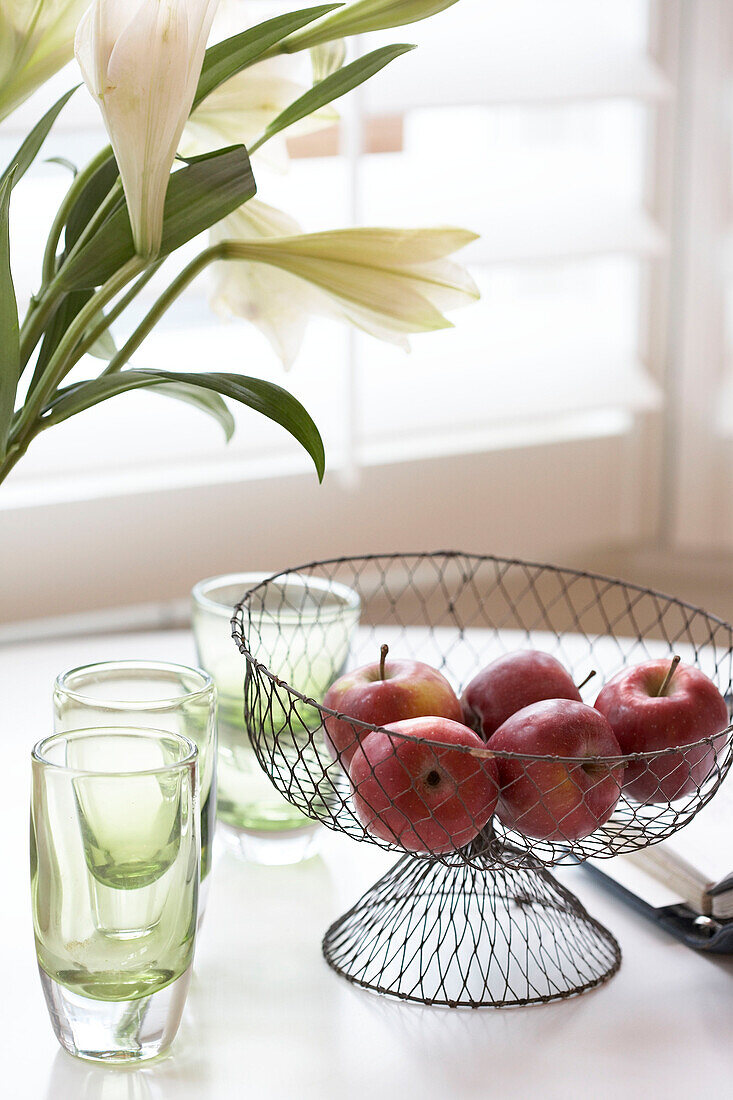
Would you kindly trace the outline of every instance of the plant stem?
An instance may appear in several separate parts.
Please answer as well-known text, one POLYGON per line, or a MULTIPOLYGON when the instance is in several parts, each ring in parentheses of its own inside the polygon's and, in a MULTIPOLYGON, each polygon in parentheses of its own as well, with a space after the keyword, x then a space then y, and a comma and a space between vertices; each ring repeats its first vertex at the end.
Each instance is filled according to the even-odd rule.
POLYGON ((106 303, 116 296, 128 282, 144 269, 147 262, 136 255, 125 264, 94 294, 80 311, 64 334, 56 350, 47 365, 33 392, 29 397, 11 436, 11 442, 22 446, 27 445, 39 429, 39 418, 45 404, 73 364, 71 360, 77 344, 83 337, 89 325, 106 303))
POLYGON ((386 660, 389 650, 388 644, 382 644, 380 652, 380 657, 379 674, 380 680, 385 681, 385 671, 386 660))
POLYGON ((26 448, 11 447, 8 451, 4 459, 0 465, 0 484, 2 483, 25 452, 26 448))
MULTIPOLYGON (((119 314, 164 262, 160 259, 148 267, 148 261, 136 256, 126 264, 101 287, 86 304, 69 327, 20 414, 10 435, 8 454, 0 465, 0 483, 25 452, 33 438, 46 427, 41 417, 44 406, 70 368, 119 314), (98 321, 91 332, 86 331, 104 306, 142 271, 142 276, 106 317, 98 321)), ((116 354, 100 377, 118 371, 143 342, 165 312, 202 270, 217 260, 246 259, 225 240, 203 251, 183 269, 157 301, 120 351, 116 354)), ((57 275, 47 290, 52 290, 58 279, 57 275)), ((46 318, 53 311, 46 309, 46 318)))
POLYGON ((102 375, 114 373, 124 366, 154 328, 162 316, 199 273, 216 260, 227 258, 227 242, 222 242, 205 250, 192 260, 176 277, 154 305, 120 350, 109 363, 102 375))
POLYGON ((43 259, 42 278, 44 286, 52 280, 56 272, 55 264, 59 241, 72 207, 82 189, 95 172, 108 158, 110 154, 110 146, 102 150, 77 174, 67 192, 57 212, 48 237, 43 259))
POLYGON ((679 656, 674 656, 668 669, 663 681, 657 694, 658 697, 664 696, 677 668, 681 659, 679 656))
MULTIPOLYGON (((52 243, 53 236, 56 231, 56 222, 47 243, 46 254, 44 258, 44 282, 38 297, 27 313, 21 330, 20 343, 20 357, 21 373, 27 364, 33 351, 42 335, 48 321, 67 292, 67 288, 63 286, 63 266, 59 271, 54 273, 58 238, 52 243), (51 272, 49 282, 47 278, 47 271, 51 272)), ((82 247, 119 200, 121 193, 121 185, 118 179, 80 235, 66 258, 70 258, 82 247)), ((109 155, 109 148, 89 163, 96 166, 109 155)), ((78 193, 73 184, 63 203, 68 203, 70 192, 74 190, 74 201, 78 193)), ((75 178, 74 184, 85 175, 89 166, 75 178)), ((67 215, 59 227, 59 236, 67 215)))
MULTIPOLYGON (((9 446, 4 459, 0 465, 0 485, 2 483, 18 462, 25 454, 31 441, 38 432, 34 432, 27 440, 22 443, 14 443, 9 446)), ((42 425, 37 431, 44 430, 42 425)))
POLYGON ((121 181, 117 179, 90 220, 86 225, 66 257, 65 262, 69 260, 86 244, 89 239, 103 223, 106 218, 112 211, 119 201, 123 194, 121 181))
POLYGON ((80 311, 66 331, 48 364, 40 381, 38 388, 42 395, 43 400, 55 390, 58 383, 65 375, 72 364, 65 361, 74 352, 76 344, 84 335, 90 323, 109 301, 113 299, 123 288, 145 268, 148 262, 135 255, 131 260, 127 261, 92 297, 80 311))
POLYGON ((596 670, 591 670, 589 673, 581 683, 577 685, 577 690, 580 691, 590 680, 596 676, 596 670))
POLYGON ((102 315, 97 325, 90 329, 83 341, 79 346, 75 359, 80 359, 89 351, 104 332, 109 329, 114 322, 158 271, 164 262, 162 259, 155 262, 133 285, 128 292, 119 299, 106 315, 102 315))
POLYGON ((21 328, 20 337, 20 366, 21 374, 27 365, 33 351, 43 334, 47 323, 56 309, 63 294, 58 292, 59 288, 55 279, 42 290, 40 295, 29 308, 21 328))

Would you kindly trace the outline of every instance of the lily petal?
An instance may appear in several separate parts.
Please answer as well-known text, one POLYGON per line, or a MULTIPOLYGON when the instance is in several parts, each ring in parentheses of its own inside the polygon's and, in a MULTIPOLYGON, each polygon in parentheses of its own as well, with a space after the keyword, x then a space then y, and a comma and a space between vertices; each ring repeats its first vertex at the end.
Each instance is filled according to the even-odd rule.
MULTIPOLYGON (((241 72, 217 88, 193 113, 185 129, 180 151, 186 156, 210 151, 223 145, 239 143, 250 144, 265 130, 270 122, 305 92, 306 88, 288 75, 283 75, 283 61, 293 73, 293 58, 277 58, 261 62, 241 72)), ((293 134, 305 134, 333 125, 340 118, 336 109, 329 105, 312 114, 287 132, 293 134)))
MULTIPOLYGON (((292 294, 292 275, 311 291, 298 291, 301 308, 342 319, 377 337, 407 347, 406 334, 452 327, 442 311, 471 303, 480 296, 475 283, 464 269, 445 258, 474 239, 476 235, 462 229, 444 228, 410 230, 357 228, 309 234, 243 236, 239 219, 229 219, 217 230, 219 240, 226 240, 226 257, 243 262, 249 272, 255 263, 276 267, 281 275, 287 275, 288 293, 292 294), (237 236, 223 237, 228 230, 237 236)), ((234 270, 228 278, 237 279, 234 270)))
POLYGON ((99 104, 117 161, 128 205, 136 250, 143 256, 153 256, 160 248, 164 203, 173 162, 190 109, 203 62, 205 46, 219 0, 136 0, 95 0, 77 31, 76 52, 85 82, 99 104))
POLYGON ((0 7, 0 121, 4 118, 73 57, 74 35, 80 18, 88 5, 89 0, 2 0, 0 7))
MULTIPOLYGON (((214 284, 211 302, 213 309, 221 316, 243 318, 258 327, 270 342, 287 370, 291 367, 300 351, 309 315, 318 310, 312 289, 296 277, 271 266, 247 262, 229 263, 223 262, 215 265, 213 273, 214 284)), ((212 244, 233 237, 243 240, 254 240, 297 234, 301 231, 296 221, 287 214, 254 198, 210 231, 212 244)))

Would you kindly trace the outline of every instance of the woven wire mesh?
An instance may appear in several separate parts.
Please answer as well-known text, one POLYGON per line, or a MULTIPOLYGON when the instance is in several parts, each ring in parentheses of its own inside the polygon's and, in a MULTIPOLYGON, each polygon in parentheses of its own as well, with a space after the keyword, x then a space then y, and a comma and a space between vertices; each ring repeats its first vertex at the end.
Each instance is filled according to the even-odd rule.
POLYGON ((581 758, 493 751, 482 743, 447 744, 438 737, 412 737, 349 718, 350 745, 335 750, 327 732, 344 715, 322 706, 325 691, 343 670, 377 660, 381 644, 389 643, 391 657, 423 661, 440 670, 459 695, 477 671, 504 652, 532 647, 558 658, 578 683, 593 669, 598 674, 583 690, 584 701, 592 704, 603 682, 634 663, 676 655, 705 672, 727 699, 731 697, 733 632, 728 624, 680 600, 603 576, 495 557, 444 552, 429 554, 374 556, 313 563, 266 580, 247 593, 234 614, 233 635, 246 660, 244 712, 247 729, 257 758, 279 792, 307 816, 353 837, 388 849, 421 852, 453 865, 456 855, 470 865, 476 858, 469 843, 492 821, 498 836, 506 840, 505 865, 522 868, 528 855, 548 866, 630 852, 665 839, 690 821, 713 796, 732 762, 731 728, 682 747, 651 752, 581 758), (416 768, 423 776, 444 777, 437 802, 415 781, 416 768), (382 738, 379 757, 354 751, 371 732, 382 738), (650 792, 642 802, 630 793, 626 777, 642 775, 650 792))
POLYGON ((715 792, 731 764, 731 727, 683 747, 654 752, 586 758, 494 752, 473 732, 458 742, 432 735, 412 736, 360 721, 322 704, 330 684, 345 671, 375 660, 386 642, 395 658, 419 660, 439 669, 459 695, 477 671, 500 655, 521 648, 539 649, 558 658, 579 684, 593 668, 597 676, 582 689, 585 702, 592 703, 602 683, 627 666, 676 654, 706 673, 728 701, 731 695, 733 633, 729 625, 676 599, 602 576, 493 557, 446 553, 378 556, 315 563, 275 576, 250 590, 232 619, 233 637, 245 657, 244 710, 246 727, 257 758, 279 792, 306 815, 362 841, 407 854, 327 931, 322 948, 329 964, 350 982, 409 1001, 448 1006, 505 1006, 551 1001, 589 990, 617 972, 621 957, 617 942, 547 870, 546 866, 630 852, 666 838, 690 821, 715 792), (437 800, 430 784, 438 775, 442 784, 437 800), (511 810, 513 790, 524 811, 511 810))
POLYGON ((494 863, 489 853, 477 851, 471 866, 455 858, 445 863, 405 856, 326 932, 323 945, 325 957, 334 969, 355 984, 405 1000, 451 1007, 498 1007, 546 1002, 587 991, 611 977, 620 965, 621 953, 615 938, 586 912, 580 901, 537 864, 520 871, 494 863))

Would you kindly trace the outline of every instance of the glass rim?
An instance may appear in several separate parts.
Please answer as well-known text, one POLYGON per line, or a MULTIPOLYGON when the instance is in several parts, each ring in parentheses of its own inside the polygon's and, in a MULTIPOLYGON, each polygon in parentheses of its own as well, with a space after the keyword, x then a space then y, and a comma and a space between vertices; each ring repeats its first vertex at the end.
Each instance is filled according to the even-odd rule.
POLYGON ((312 615, 307 612, 286 608, 278 610, 278 618, 284 622, 301 623, 309 617, 322 620, 350 610, 357 611, 361 606, 361 598, 356 590, 343 583, 314 575, 300 573, 296 570, 287 570, 274 574, 256 571, 224 574, 203 579, 195 584, 191 592, 192 599, 199 607, 229 621, 250 592, 259 587, 266 587, 270 583, 288 583, 305 590, 309 587, 323 592, 330 591, 337 595, 343 603, 331 609, 314 608, 312 615), (250 584, 249 588, 242 593, 234 605, 217 602, 208 592, 215 587, 226 587, 240 583, 250 584))
POLYGON ((59 691, 73 701, 100 708, 113 707, 128 711, 164 709, 204 696, 216 690, 212 676, 201 667, 153 659, 121 659, 115 660, 90 662, 64 671, 56 676, 54 684, 54 691, 59 691), (111 695, 101 698, 69 686, 65 681, 69 678, 82 673, 90 673, 95 670, 144 671, 156 670, 164 672, 194 674, 204 681, 200 687, 174 695, 142 700, 116 699, 111 695))
POLYGON ((199 753, 197 745, 186 735, 171 731, 136 727, 117 726, 113 727, 97 727, 54 733, 40 739, 33 747, 31 753, 32 761, 58 773, 105 778, 128 778, 160 775, 187 768, 198 759, 199 753), (65 764, 59 764, 48 758, 45 753, 53 742, 59 742, 73 738, 82 740, 103 737, 112 733, 129 735, 142 739, 152 739, 149 735, 157 735, 158 742, 162 737, 181 744, 186 749, 186 753, 180 760, 155 767, 126 770, 116 770, 75 767, 65 764))

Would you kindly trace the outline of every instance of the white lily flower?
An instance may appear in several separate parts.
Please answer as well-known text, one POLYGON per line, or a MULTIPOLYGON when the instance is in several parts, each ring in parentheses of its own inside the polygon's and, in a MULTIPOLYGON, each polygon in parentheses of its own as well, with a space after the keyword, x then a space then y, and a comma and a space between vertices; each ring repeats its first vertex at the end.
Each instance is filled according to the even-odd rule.
MULTIPOLYGON (((318 304, 310 287, 294 276, 268 265, 239 261, 235 263, 218 263, 214 265, 211 306, 219 315, 245 319, 260 329, 268 339, 286 368, 290 368, 297 357, 302 343, 309 315, 316 310, 318 304)), ((212 245, 228 239, 256 240, 297 235, 302 229, 291 216, 256 199, 252 199, 213 228, 210 233, 212 245)))
POLYGON ((456 228, 416 229, 412 230, 357 228, 310 234, 281 236, 285 215, 264 220, 258 233, 247 232, 246 213, 248 204, 217 227, 216 238, 226 242, 226 257, 239 262, 219 265, 215 302, 222 309, 251 320, 266 332, 287 365, 295 356, 307 314, 321 313, 344 320, 376 337, 410 349, 405 335, 451 327, 442 311, 466 305, 481 296, 473 280, 464 269, 445 258, 474 240, 475 234, 456 228), (276 278, 252 275, 257 263, 278 269, 276 278))
POLYGON ((120 171, 137 251, 142 256, 154 256, 160 248, 165 198, 175 155, 192 105, 218 0, 95 0, 78 27, 75 49, 85 82, 98 101, 120 171))
MULTIPOLYGON (((223 146, 240 143, 249 145, 259 138, 272 120, 308 89, 292 78, 295 58, 279 57, 261 62, 235 75, 212 92, 193 113, 185 129, 180 151, 185 156, 208 152, 223 146)), ((298 123, 288 130, 288 135, 305 134, 333 125, 339 118, 337 110, 329 104, 298 123)), ((280 169, 288 163, 284 136, 281 141, 268 143, 270 147, 263 159, 280 169)))
POLYGON ((90 0, 2 0, 0 7, 0 120, 9 114, 34 91, 73 58, 74 37, 78 22, 90 0))

